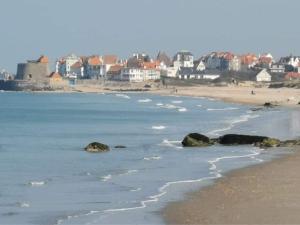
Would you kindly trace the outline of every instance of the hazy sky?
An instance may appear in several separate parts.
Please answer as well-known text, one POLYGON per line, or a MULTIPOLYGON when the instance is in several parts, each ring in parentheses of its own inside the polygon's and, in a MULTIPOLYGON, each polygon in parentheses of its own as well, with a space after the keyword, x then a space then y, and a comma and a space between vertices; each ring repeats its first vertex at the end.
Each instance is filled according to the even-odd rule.
POLYGON ((0 68, 5 68, 12 72, 16 73, 16 63, 31 59, 36 59, 42 54, 48 55, 53 62, 57 57, 73 53, 80 55, 114 53, 122 57, 126 57, 137 51, 146 52, 154 57, 160 49, 171 55, 183 49, 192 51, 196 57, 211 51, 228 50, 238 53, 253 52, 257 53, 270 52, 276 56, 292 54, 300 56, 300 31, 299 27, 300 1, 296 0, 0 0, 0 23, 1 31, 0 54, 0 68))

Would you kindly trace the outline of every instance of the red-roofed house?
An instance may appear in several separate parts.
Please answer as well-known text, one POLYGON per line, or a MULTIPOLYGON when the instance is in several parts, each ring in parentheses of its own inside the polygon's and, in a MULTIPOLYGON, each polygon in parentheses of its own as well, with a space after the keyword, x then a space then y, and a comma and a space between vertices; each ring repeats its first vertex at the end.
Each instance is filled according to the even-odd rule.
POLYGON ((300 73, 294 72, 290 72, 285 75, 285 79, 288 80, 300 79, 300 73))

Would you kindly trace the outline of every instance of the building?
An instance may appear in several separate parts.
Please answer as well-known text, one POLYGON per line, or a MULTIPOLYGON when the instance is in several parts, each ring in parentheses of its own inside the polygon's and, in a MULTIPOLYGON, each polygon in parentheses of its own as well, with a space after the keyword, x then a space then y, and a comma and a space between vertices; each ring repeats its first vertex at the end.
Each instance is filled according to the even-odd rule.
POLYGON ((300 78, 300 73, 296 72, 290 72, 285 75, 285 80, 299 80, 300 78))
POLYGON ((1 70, 0 73, 0 80, 12 80, 13 79, 13 75, 8 72, 5 70, 1 70))
POLYGON ((266 53, 268 54, 263 54, 259 56, 258 62, 256 66, 260 68, 265 68, 269 69, 274 62, 273 57, 270 53, 266 53))
POLYGON ((194 69, 198 71, 205 71, 206 69, 205 63, 201 60, 197 60, 199 61, 195 61, 194 64, 194 69))
POLYGON ((32 82, 44 82, 48 81, 48 77, 50 73, 48 57, 44 56, 42 56, 37 60, 28 60, 27 63, 19 63, 17 67, 17 72, 16 79, 19 80, 24 80, 32 82))
POLYGON ((256 76, 256 81, 259 82, 271 82, 272 76, 268 73, 267 69, 262 69, 256 76))
POLYGON ((82 58, 79 57, 74 54, 71 54, 69 55, 58 60, 57 59, 56 66, 56 73, 60 73, 63 77, 68 77, 73 79, 82 78, 84 77, 84 69, 83 62, 82 58))
POLYGON ((160 51, 157 56, 156 60, 158 61, 167 67, 171 67, 172 63, 172 62, 168 55, 164 52, 162 52, 160 51))
POLYGON ((175 55, 173 59, 173 63, 174 67, 179 68, 181 67, 192 68, 194 67, 194 57, 191 52, 185 51, 180 51, 175 55))
POLYGON ((53 88, 63 87, 68 85, 68 81, 63 79, 62 75, 56 72, 52 72, 49 76, 49 86, 53 88))
POLYGON ((109 80, 113 80, 117 81, 121 80, 121 72, 123 68, 124 70, 124 65, 120 64, 115 65, 111 66, 109 70, 107 71, 106 78, 109 80))
POLYGON ((255 66, 258 62, 258 59, 256 55, 251 53, 247 53, 247 54, 240 56, 241 64, 241 70, 243 71, 247 71, 255 67, 255 66))
POLYGON ((298 67, 300 62, 300 57, 298 56, 289 56, 287 57, 282 57, 279 61, 281 64, 288 65, 292 66, 294 68, 298 67))
POLYGON ((273 63, 270 67, 270 69, 269 69, 271 73, 284 73, 285 71, 285 65, 280 63, 273 63))
POLYGON ((105 69, 107 69, 103 66, 103 62, 101 57, 96 55, 88 57, 84 60, 83 66, 84 64, 84 77, 90 79, 99 79, 104 77, 105 75, 105 69))
POLYGON ((120 76, 122 81, 135 82, 141 82, 149 80, 156 80, 160 79, 160 71, 155 69, 134 68, 130 68, 126 67, 128 68, 123 68, 121 71, 121 76, 120 76))

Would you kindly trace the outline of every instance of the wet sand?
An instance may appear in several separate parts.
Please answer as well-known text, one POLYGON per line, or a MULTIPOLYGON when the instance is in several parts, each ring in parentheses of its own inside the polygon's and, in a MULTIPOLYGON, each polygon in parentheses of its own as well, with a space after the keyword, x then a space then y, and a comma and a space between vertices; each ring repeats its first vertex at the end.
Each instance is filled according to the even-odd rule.
POLYGON ((188 194, 186 200, 182 202, 172 203, 163 210, 163 216, 168 224, 300 224, 300 152, 298 148, 295 153, 273 161, 253 167, 237 170, 228 174, 219 180, 213 185, 205 188, 197 192, 188 194))

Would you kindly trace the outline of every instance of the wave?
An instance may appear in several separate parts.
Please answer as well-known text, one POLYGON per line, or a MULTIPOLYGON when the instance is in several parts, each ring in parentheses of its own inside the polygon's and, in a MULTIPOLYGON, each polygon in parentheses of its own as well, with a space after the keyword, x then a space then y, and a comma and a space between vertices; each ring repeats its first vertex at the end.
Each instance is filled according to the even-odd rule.
POLYGON ((127 95, 123 94, 116 94, 116 98, 117 97, 128 99, 131 99, 131 97, 127 95))
POLYGON ((227 131, 232 129, 236 124, 249 121, 251 119, 253 119, 259 117, 259 115, 255 114, 256 115, 252 114, 245 114, 247 115, 243 115, 238 118, 228 122, 229 123, 228 126, 211 131, 206 134, 211 135, 220 135, 221 132, 227 131))
POLYGON ((177 110, 180 112, 186 112, 188 110, 186 108, 182 107, 177 110))
POLYGON ((159 106, 163 106, 163 103, 158 103, 155 105, 159 106))
POLYGON ((182 141, 171 141, 167 139, 164 139, 160 145, 163 146, 170 147, 174 148, 181 149, 183 148, 181 142, 182 141))
POLYGON ((240 108, 232 107, 229 107, 225 108, 208 108, 207 111, 228 111, 233 110, 237 110, 240 108))
POLYGON ((143 160, 148 161, 156 160, 160 160, 161 158, 161 156, 154 156, 150 157, 144 157, 143 160))
POLYGON ((16 204, 21 208, 29 208, 30 206, 30 204, 25 202, 20 202, 16 204))
POLYGON ((180 104, 184 101, 172 101, 173 104, 180 104))
POLYGON ((203 106, 199 104, 198 106, 197 104, 197 107, 201 107, 203 106))
POLYGON ((108 181, 108 180, 112 179, 112 175, 110 174, 109 174, 105 176, 100 177, 102 178, 100 179, 104 182, 108 181))
POLYGON ((150 99, 141 99, 137 101, 140 103, 145 103, 152 102, 152 100, 150 99))
POLYGON ((130 192, 137 192, 142 190, 142 188, 138 188, 130 190, 130 192))
POLYGON ((166 129, 166 127, 161 125, 159 126, 152 126, 152 129, 157 130, 161 130, 166 129))
POLYGON ((33 187, 37 187, 44 186, 46 183, 46 181, 31 181, 27 184, 33 187))
MULTIPOLYGON (((134 207, 120 208, 109 209, 101 211, 90 211, 87 213, 79 215, 69 216, 66 217, 66 220, 69 220, 83 216, 88 216, 96 214, 100 214, 117 212, 134 211, 132 210, 142 209, 146 208, 149 203, 158 202, 160 198, 167 194, 167 189, 171 186, 179 184, 181 184, 198 183, 209 180, 214 180, 223 177, 222 173, 221 175, 222 170, 218 169, 217 165, 220 161, 241 158, 249 158, 254 159, 260 162, 263 162, 263 160, 256 157, 260 155, 261 151, 257 151, 256 148, 250 154, 242 155, 236 155, 219 157, 208 161, 210 165, 209 170, 211 171, 209 176, 204 177, 197 179, 186 180, 172 181, 166 183, 158 189, 158 194, 147 197, 147 199, 142 201, 140 201, 139 206, 134 207)), ((58 221, 57 219, 57 225, 61 225, 64 221, 63 219, 59 219, 58 221)), ((141 191, 141 187, 136 189, 129 190, 132 192, 141 191)))

